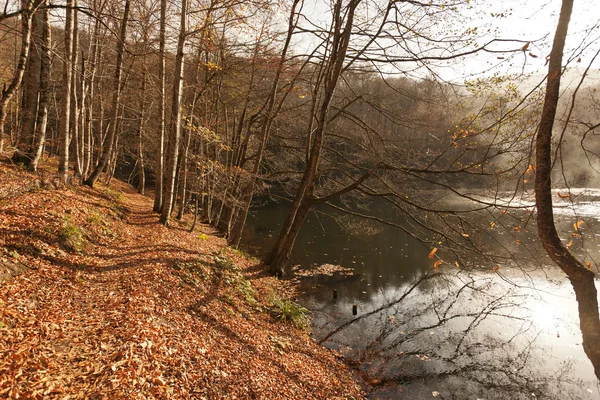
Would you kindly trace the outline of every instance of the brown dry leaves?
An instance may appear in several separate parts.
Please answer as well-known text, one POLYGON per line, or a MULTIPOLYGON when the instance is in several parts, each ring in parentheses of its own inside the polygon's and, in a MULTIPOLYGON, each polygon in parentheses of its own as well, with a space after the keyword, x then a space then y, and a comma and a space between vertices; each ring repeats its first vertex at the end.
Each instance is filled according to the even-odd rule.
POLYGON ((0 398, 202 399, 231 398, 325 399, 362 397, 361 390, 349 370, 329 351, 317 345, 311 338, 287 325, 274 322, 265 310, 268 294, 283 288, 279 281, 265 275, 260 267, 237 253, 224 249, 225 241, 215 237, 208 226, 199 227, 209 238, 198 240, 199 230, 192 234, 180 228, 168 229, 157 224, 157 216, 151 213, 152 202, 119 182, 112 189, 124 192, 120 205, 101 188, 94 190, 82 188, 32 192, 2 203, 0 207, 0 262, 17 262, 27 267, 27 271, 2 284, 0 291, 0 398), (258 304, 251 304, 210 264, 217 252, 233 260, 256 291, 258 304), (80 254, 66 251, 59 245, 58 234, 66 219, 81 228, 85 238, 84 250, 80 254), (192 262, 203 262, 208 273, 204 279, 186 280, 185 271, 176 266, 192 262), (127 211, 123 220, 115 210, 127 211), (276 343, 294 343, 283 348, 276 343))

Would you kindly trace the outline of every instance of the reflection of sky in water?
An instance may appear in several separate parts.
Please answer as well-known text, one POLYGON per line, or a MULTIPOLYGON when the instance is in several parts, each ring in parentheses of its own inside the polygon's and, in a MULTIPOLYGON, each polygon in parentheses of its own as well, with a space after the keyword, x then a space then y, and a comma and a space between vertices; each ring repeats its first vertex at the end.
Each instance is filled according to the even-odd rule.
MULTIPOLYGON (((466 277, 436 278, 418 286, 400 302, 394 304, 411 286, 382 289, 362 301, 355 298, 339 298, 334 301, 324 289, 305 298, 306 305, 314 311, 313 327, 315 338, 319 340, 355 318, 351 314, 351 306, 357 303, 360 317, 377 310, 381 310, 343 328, 323 342, 326 346, 340 350, 349 358, 360 362, 362 372, 370 380, 393 381, 375 393, 383 398, 401 389, 419 398, 434 391, 463 398, 476 394, 486 398, 504 399, 525 398, 533 393, 542 398, 579 398, 600 399, 592 368, 582 349, 577 317, 577 305, 568 283, 556 284, 539 277, 534 278, 535 289, 512 286, 493 274, 474 274, 472 284, 464 287, 471 280, 466 277)), ((530 287, 530 282, 513 276, 512 281, 530 287)))
MULTIPOLYGON (((550 260, 542 253, 521 264, 530 272, 526 276, 518 269, 502 265, 502 276, 492 273, 489 268, 469 274, 448 265, 440 269, 449 276, 424 281, 402 299, 410 285, 431 268, 432 262, 427 256, 429 250, 401 231, 387 228, 370 235, 350 235, 326 216, 313 214, 302 229, 292 255, 292 263, 305 268, 326 263, 337 264, 354 269, 356 276, 320 276, 302 281, 308 293, 302 303, 314 311, 313 327, 315 339, 320 339, 352 319, 352 304, 358 304, 359 316, 372 313, 331 336, 324 344, 340 350, 349 357, 359 361, 361 373, 370 380, 376 379, 381 383, 373 398, 431 399, 433 391, 439 392, 442 399, 465 399, 574 398, 600 399, 591 364, 583 352, 573 291, 563 273, 550 265, 550 260), (337 289, 338 299, 332 300, 332 290, 337 289)), ((244 239, 247 245, 264 248, 274 241, 287 210, 282 205, 255 210, 244 239)), ((577 218, 566 214, 558 222, 561 235, 568 238, 573 222, 587 210, 597 209, 595 217, 600 216, 600 203, 593 202, 597 193, 574 193, 591 204, 576 209, 577 218)), ((581 248, 573 248, 588 259, 597 260, 600 236, 585 233, 585 254, 581 248)), ((495 234, 499 240, 516 249, 514 233, 504 234, 499 229, 495 234)), ((585 217, 584 231, 593 232, 600 223, 594 218, 585 217)), ((526 243, 536 237, 530 232, 520 231, 517 237, 526 243)))

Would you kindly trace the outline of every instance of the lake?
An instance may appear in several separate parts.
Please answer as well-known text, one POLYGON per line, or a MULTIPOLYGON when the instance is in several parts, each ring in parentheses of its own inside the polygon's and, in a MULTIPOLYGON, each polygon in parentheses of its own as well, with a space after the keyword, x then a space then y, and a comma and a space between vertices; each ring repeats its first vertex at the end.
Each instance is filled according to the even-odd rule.
MULTIPOLYGON (((534 243, 535 235, 525 229, 517 234, 522 243, 533 243, 519 264, 505 263, 495 272, 496 265, 481 264, 467 270, 448 264, 433 269, 434 261, 427 256, 431 250, 398 228, 358 225, 352 235, 332 218, 318 210, 310 215, 297 238, 291 261, 304 294, 300 302, 312 311, 312 335, 325 346, 340 351, 375 388, 370 397, 374 399, 586 399, 600 399, 599 386, 590 363, 582 349, 575 296, 565 276, 534 243), (357 316, 352 313, 353 305, 357 305, 357 316), (340 266, 353 271, 341 270, 332 266, 340 266)), ((585 245, 575 251, 588 258, 598 259, 600 248, 599 224, 598 199, 586 193, 585 204, 571 206, 564 202, 557 206, 559 230, 567 231, 574 220, 585 217, 585 245)), ((287 212, 287 206, 273 203, 253 210, 243 240, 244 245, 260 253, 273 243, 287 212)), ((499 229, 494 234, 499 243, 514 244, 514 234, 499 229)))

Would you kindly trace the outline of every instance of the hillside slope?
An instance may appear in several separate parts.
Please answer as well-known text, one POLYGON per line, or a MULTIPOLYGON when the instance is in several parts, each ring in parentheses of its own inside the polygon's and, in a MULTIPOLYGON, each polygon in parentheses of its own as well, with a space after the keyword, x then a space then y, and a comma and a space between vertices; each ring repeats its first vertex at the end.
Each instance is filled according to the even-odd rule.
POLYGON ((209 227, 202 225, 191 234, 182 225, 168 229, 158 224, 149 198, 138 195, 127 185, 116 181, 110 189, 100 186, 94 190, 80 186, 63 189, 39 189, 35 183, 38 178, 3 164, 0 168, 0 192, 4 198, 0 203, 0 292, 0 398, 185 399, 249 398, 265 399, 359 398, 362 394, 349 369, 328 350, 320 347, 305 333, 289 325, 274 320, 270 313, 272 299, 289 290, 275 279, 265 275, 258 263, 226 247, 225 241, 213 235, 209 227))

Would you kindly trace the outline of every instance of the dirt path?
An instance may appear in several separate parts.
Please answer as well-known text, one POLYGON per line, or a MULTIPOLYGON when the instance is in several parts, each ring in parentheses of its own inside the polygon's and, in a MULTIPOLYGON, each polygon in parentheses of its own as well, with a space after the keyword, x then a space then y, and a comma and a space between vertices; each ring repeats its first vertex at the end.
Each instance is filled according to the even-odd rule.
POLYGON ((258 264, 225 247, 225 240, 215 237, 208 226, 201 226, 192 234, 180 226, 168 229, 158 224, 156 215, 151 212, 151 200, 137 194, 125 184, 117 183, 110 190, 102 187, 92 190, 80 187, 63 190, 38 190, 0 203, 0 266, 17 265, 25 272, 6 281, 0 288, 0 397, 19 398, 175 399, 256 398, 266 399, 353 398, 361 395, 351 373, 332 353, 318 346, 304 333, 273 320, 268 311, 269 298, 283 289, 278 281, 264 275, 258 264))

